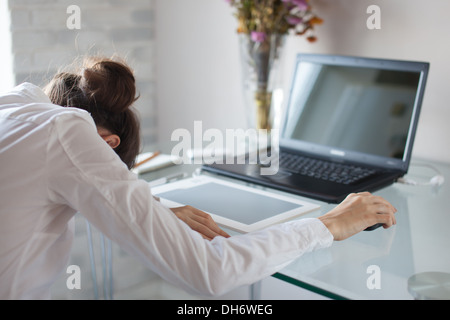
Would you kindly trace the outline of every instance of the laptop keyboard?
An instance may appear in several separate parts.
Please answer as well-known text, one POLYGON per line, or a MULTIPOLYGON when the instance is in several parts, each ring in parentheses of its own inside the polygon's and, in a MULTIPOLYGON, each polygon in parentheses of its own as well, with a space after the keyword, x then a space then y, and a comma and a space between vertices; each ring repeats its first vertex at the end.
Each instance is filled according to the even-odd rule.
POLYGON ((283 153, 280 157, 280 167, 291 172, 328 181, 344 184, 346 185, 355 183, 376 173, 376 171, 372 169, 351 165, 341 164, 324 160, 316 159, 289 153, 283 153))

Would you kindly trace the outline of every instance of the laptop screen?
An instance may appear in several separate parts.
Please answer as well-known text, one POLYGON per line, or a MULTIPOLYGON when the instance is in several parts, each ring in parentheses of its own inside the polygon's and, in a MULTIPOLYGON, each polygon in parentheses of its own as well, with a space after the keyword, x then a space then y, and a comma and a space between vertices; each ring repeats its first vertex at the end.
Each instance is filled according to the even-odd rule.
POLYGON ((385 65, 378 60, 343 57, 341 63, 318 61, 306 55, 305 59, 299 58, 292 85, 291 92, 282 133, 282 140, 297 142, 299 146, 326 153, 332 156, 349 156, 366 163, 368 156, 375 162, 392 158, 391 164, 405 161, 408 146, 412 147, 412 143, 418 112, 421 88, 423 81, 423 65, 411 67, 415 64, 408 63, 406 68, 401 62, 397 67, 395 63, 385 65))

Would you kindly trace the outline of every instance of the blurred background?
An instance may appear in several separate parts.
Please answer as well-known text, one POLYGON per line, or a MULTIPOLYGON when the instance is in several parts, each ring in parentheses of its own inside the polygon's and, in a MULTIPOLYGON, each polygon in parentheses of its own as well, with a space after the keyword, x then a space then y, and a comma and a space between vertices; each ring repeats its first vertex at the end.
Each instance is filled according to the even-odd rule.
MULTIPOLYGON (((116 54, 125 58, 135 71, 141 97, 136 104, 141 114, 144 144, 150 145, 158 141, 167 141, 175 128, 193 129, 194 120, 203 120, 203 128, 240 128, 245 126, 244 104, 242 97, 237 25, 232 8, 223 0, 96 0, 0 0, 0 33, 2 44, 0 51, 2 74, 0 90, 4 91, 16 84, 27 81, 42 85, 60 68, 72 62, 75 57, 93 54, 109 55, 116 54), (66 8, 75 4, 81 9, 80 29, 68 29, 67 22, 70 15, 66 8)), ((432 63, 414 150, 416 156, 450 163, 450 149, 443 147, 443 142, 450 137, 450 128, 446 122, 450 117, 450 92, 447 88, 450 78, 450 47, 449 40, 450 23, 447 16, 450 11, 450 2, 438 0, 423 1, 417 0, 311 0, 314 10, 325 22, 316 28, 318 42, 310 43, 303 37, 289 36, 281 60, 281 77, 284 88, 289 86, 295 55, 300 52, 340 54, 371 57, 426 61, 432 63), (366 25, 368 5, 378 5, 381 10, 381 29, 369 30, 366 25)))
MULTIPOLYGON (((171 133, 178 128, 193 129, 194 121, 203 120, 203 130, 210 128, 224 129, 245 127, 244 103, 242 98, 238 41, 236 32, 237 24, 232 8, 223 0, 0 0, 0 62, 1 68, 0 91, 5 91, 24 81, 43 86, 61 68, 71 63, 75 58, 86 55, 118 55, 125 58, 135 71, 140 98, 136 103, 141 118, 144 147, 151 148, 156 143, 170 140, 171 133), (80 7, 80 29, 70 29, 67 23, 73 12, 66 12, 71 4, 80 7)), ((449 21, 450 2, 439 0, 310 0, 315 12, 325 22, 316 28, 317 42, 311 44, 303 37, 289 36, 282 56, 280 76, 285 92, 289 85, 296 54, 300 52, 323 53, 422 61, 430 62, 431 67, 414 149, 414 156, 450 163, 450 148, 445 146, 450 137, 450 108, 448 104, 450 100, 450 62, 449 21), (371 30, 367 28, 367 7, 375 4, 381 8, 381 29, 371 30)), ((132 292, 115 297, 130 298, 184 298, 186 294, 172 288, 165 292, 166 284, 150 271, 141 269, 132 259, 119 251, 116 256, 123 258, 123 264, 114 270, 124 270, 118 277, 117 292, 132 292), (158 288, 151 292, 142 287, 142 279, 149 280, 149 287, 158 288), (135 272, 129 271, 130 266, 137 268, 135 272)), ((296 295, 281 285, 274 279, 268 279, 269 294, 262 297, 285 299, 296 295)), ((55 298, 94 298, 92 291, 68 292, 64 282, 65 274, 55 292, 55 298)), ((229 293, 231 298, 248 298, 248 288, 229 293)), ((88 263, 81 261, 85 251, 84 242, 81 249, 75 249, 74 254, 79 264, 88 263)))

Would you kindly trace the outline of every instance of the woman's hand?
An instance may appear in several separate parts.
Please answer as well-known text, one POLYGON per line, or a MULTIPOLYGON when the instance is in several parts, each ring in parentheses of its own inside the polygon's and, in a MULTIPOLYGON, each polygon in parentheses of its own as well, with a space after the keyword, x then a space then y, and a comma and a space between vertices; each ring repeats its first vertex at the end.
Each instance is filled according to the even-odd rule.
POLYGON ((184 206, 182 207, 172 208, 170 209, 177 217, 183 221, 190 227, 201 234, 204 239, 211 240, 217 236, 230 237, 227 233, 220 229, 214 221, 209 214, 197 209, 190 206, 184 206))
POLYGON ((362 193, 350 194, 344 201, 329 212, 319 218, 330 231, 333 235, 335 240, 343 240, 377 223, 382 223, 385 229, 397 223, 394 215, 397 210, 387 201, 383 198, 367 192, 362 193))

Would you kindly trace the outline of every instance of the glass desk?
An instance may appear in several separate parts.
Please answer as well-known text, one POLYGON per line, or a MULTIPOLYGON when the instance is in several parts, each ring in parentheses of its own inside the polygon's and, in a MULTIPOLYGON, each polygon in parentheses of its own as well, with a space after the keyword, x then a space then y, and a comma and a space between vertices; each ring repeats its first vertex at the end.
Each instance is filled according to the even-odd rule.
MULTIPOLYGON (((421 272, 450 272, 450 165, 446 164, 413 160, 407 178, 420 182, 426 182, 437 173, 421 163, 430 164, 441 172, 446 181, 440 189, 429 186, 414 186, 397 183, 374 193, 389 200, 399 210, 396 214, 397 224, 389 229, 379 228, 373 231, 364 231, 346 240, 334 243, 332 247, 306 254, 272 276, 295 285, 333 299, 414 299, 409 292, 407 284, 410 277, 421 272)), ((178 165, 141 175, 142 178, 148 181, 185 172, 190 176, 200 165, 178 165)), ((334 205, 308 199, 308 201, 321 204, 321 209, 300 217, 317 217, 331 210, 334 205)))
MULTIPOLYGON (((449 208, 450 194, 450 166, 446 164, 431 163, 447 180, 440 189, 429 186, 414 186, 397 183, 374 193, 390 201, 397 208, 396 219, 398 224, 388 229, 379 228, 373 231, 362 232, 342 242, 335 242, 332 247, 303 256, 274 276, 294 284, 335 299, 412 299, 413 297, 408 291, 408 279, 413 275, 424 272, 450 272, 450 212, 449 208)), ((434 171, 413 161, 407 177, 418 182, 426 182, 435 175, 434 171)), ((323 204, 320 214, 327 212, 333 206, 323 204)), ((318 216, 319 212, 310 215, 318 216)))

